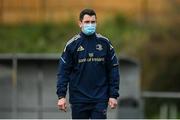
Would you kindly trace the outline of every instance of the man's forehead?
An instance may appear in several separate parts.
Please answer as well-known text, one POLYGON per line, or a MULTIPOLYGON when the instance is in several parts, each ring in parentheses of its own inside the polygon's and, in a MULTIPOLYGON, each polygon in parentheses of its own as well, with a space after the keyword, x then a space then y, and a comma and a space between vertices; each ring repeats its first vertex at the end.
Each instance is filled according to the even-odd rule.
POLYGON ((89 19, 88 20, 90 19, 93 20, 96 20, 96 16, 94 15, 91 16, 87 14, 85 14, 83 18, 83 20, 89 19))

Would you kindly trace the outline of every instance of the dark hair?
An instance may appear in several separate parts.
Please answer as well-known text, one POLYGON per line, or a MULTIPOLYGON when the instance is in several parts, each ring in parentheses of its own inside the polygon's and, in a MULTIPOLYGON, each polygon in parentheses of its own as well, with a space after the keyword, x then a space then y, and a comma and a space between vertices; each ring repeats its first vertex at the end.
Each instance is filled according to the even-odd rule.
POLYGON ((79 20, 82 21, 84 16, 84 15, 88 15, 91 16, 95 15, 96 18, 96 14, 94 10, 92 9, 85 9, 81 11, 79 16, 79 20))

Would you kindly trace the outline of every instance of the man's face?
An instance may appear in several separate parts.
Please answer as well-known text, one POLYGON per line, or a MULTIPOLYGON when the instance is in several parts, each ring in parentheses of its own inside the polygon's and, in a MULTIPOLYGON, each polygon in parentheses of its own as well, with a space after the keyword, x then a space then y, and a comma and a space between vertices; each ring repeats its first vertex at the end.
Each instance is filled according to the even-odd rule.
POLYGON ((81 29, 83 25, 86 24, 91 24, 89 23, 93 24, 96 24, 96 16, 95 15, 91 16, 87 15, 84 15, 83 20, 79 22, 79 25, 81 29))

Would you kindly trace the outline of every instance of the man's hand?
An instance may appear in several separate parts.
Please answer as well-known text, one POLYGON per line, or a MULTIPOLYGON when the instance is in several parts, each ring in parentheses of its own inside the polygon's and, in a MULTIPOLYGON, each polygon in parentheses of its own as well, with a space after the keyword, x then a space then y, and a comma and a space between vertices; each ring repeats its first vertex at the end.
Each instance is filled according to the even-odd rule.
POLYGON ((62 98, 60 99, 59 99, 57 104, 59 109, 65 112, 66 112, 67 105, 66 102, 66 98, 62 98))
POLYGON ((115 109, 117 106, 117 99, 113 98, 109 98, 109 102, 108 103, 111 109, 115 109))

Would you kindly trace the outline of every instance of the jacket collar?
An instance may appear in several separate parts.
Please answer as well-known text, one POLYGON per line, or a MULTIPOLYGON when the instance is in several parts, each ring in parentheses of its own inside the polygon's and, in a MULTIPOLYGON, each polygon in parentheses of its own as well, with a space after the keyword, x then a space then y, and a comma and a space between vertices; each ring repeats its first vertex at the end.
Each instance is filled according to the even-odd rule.
POLYGON ((84 38, 88 39, 92 39, 96 37, 96 33, 92 33, 94 34, 87 36, 89 35, 85 35, 81 30, 80 35, 81 36, 84 38))

